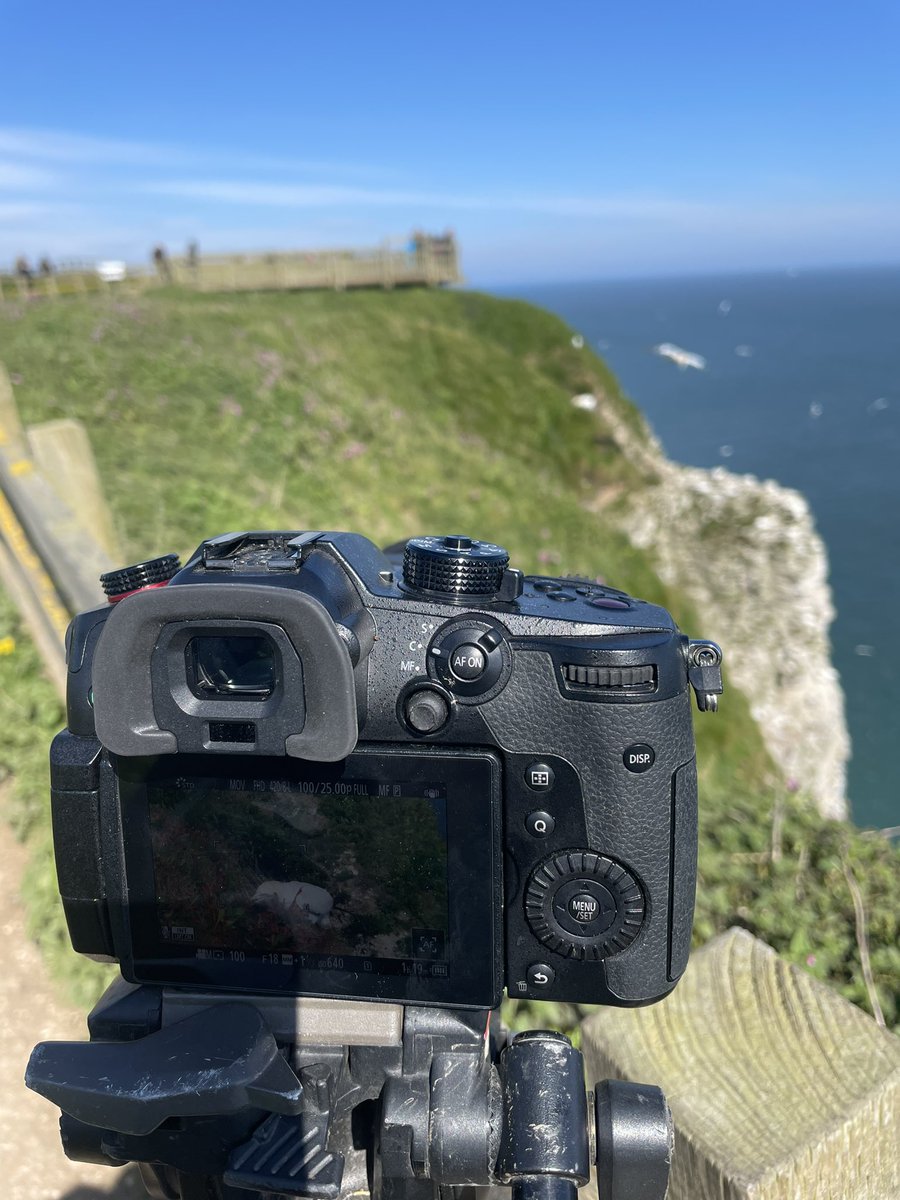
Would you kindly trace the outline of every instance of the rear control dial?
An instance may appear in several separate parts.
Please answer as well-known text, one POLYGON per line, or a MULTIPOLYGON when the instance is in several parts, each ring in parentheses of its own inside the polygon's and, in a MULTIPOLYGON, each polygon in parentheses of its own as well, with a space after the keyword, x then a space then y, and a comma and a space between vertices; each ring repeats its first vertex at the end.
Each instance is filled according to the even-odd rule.
POLYGON ((525 897, 526 916, 533 933, 548 948, 562 955, 583 960, 597 960, 610 957, 626 949, 640 932, 645 913, 644 897, 640 887, 632 875, 618 863, 604 856, 588 851, 570 851, 557 854, 536 869, 528 884, 525 897))

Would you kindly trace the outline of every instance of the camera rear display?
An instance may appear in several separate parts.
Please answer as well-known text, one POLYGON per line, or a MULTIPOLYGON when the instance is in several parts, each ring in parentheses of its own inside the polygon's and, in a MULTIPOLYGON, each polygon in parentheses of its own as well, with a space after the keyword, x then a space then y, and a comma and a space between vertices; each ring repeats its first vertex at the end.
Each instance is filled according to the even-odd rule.
POLYGON ((363 992, 401 1000, 435 988, 472 989, 472 1001, 490 1003, 496 989, 491 934, 495 869, 496 765, 488 758, 357 753, 339 767, 257 762, 252 773, 203 762, 153 763, 120 779, 126 870, 129 884, 134 980, 281 991, 312 990, 326 994, 338 977, 342 993, 356 981, 363 992))

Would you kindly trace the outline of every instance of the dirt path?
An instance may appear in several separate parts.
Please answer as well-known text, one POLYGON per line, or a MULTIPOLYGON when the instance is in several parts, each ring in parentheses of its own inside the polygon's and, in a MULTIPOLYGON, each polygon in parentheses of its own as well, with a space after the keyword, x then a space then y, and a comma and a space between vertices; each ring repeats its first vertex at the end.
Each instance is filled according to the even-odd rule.
POLYGON ((25 850, 16 841, 5 822, 0 818, 0 1033, 0 1192, 5 1200, 132 1200, 146 1196, 134 1169, 121 1170, 70 1162, 62 1152, 58 1131, 58 1109, 24 1087, 23 1076, 30 1049, 37 1041, 86 1038, 84 1015, 65 1005, 51 984, 37 948, 27 938, 19 890, 26 859, 25 850))

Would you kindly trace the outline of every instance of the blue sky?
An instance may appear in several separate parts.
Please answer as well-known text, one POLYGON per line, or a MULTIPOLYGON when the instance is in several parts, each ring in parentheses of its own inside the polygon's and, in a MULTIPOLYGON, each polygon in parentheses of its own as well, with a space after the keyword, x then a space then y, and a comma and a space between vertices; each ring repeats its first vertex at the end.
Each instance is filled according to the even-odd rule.
POLYGON ((681 272, 900 261, 900 4, 862 0, 852 5, 820 1, 581 3, 332 4, 195 0, 83 4, 0 0, 4 52, 0 83, 0 263, 20 254, 143 260, 156 241, 179 251, 192 236, 208 251, 369 244, 421 227, 458 233, 468 279, 477 285, 681 272))

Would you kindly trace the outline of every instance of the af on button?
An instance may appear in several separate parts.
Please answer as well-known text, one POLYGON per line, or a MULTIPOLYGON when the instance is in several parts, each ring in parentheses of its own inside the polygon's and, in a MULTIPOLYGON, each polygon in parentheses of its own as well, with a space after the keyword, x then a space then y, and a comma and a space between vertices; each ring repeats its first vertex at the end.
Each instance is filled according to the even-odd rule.
POLYGON ((450 655, 449 662, 451 672, 458 679, 465 682, 469 682, 479 679, 486 669, 487 659, 483 650, 477 645, 465 643, 453 649, 450 655))

